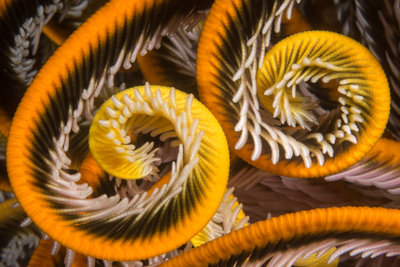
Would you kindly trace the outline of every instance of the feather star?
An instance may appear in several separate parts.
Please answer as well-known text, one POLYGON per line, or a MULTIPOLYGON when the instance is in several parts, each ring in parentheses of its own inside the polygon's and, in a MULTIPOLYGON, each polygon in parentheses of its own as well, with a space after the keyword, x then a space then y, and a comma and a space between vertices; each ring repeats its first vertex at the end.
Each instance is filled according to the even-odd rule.
POLYGON ((33 0, 0 0, 1 51, 0 81, 0 266, 11 266, 98 266, 365 266, 400 265, 399 145, 400 113, 399 35, 400 1, 222 0, 185 1, 181 0, 33 0))

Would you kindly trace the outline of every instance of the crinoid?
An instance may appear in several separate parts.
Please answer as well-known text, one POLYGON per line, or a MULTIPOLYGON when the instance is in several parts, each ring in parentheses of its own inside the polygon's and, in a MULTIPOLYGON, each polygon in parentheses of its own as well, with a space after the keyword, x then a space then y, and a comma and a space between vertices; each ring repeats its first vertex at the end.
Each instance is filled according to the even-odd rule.
POLYGON ((315 253, 326 260, 324 264, 338 263, 338 257, 348 254, 353 257, 361 256, 365 258, 383 256, 391 257, 400 254, 400 247, 398 239, 399 229, 399 211, 380 208, 351 207, 336 208, 318 209, 288 214, 255 223, 186 252, 162 265, 163 266, 255 266, 266 264, 273 266, 296 266, 296 260, 301 265, 302 260, 308 258, 315 253))
POLYGON ((364 47, 350 38, 334 33, 323 31, 312 31, 291 35, 275 45, 264 55, 273 25, 279 28, 280 19, 286 10, 289 17, 293 1, 275 1, 272 7, 258 1, 232 1, 228 7, 217 0, 211 9, 204 26, 198 49, 197 78, 200 98, 214 113, 225 131, 231 148, 238 155, 254 166, 276 174, 295 177, 319 177, 340 171, 360 160, 374 145, 383 132, 389 115, 390 101, 389 89, 385 74, 374 56, 364 47), (324 88, 325 82, 331 85, 324 88))
POLYGON ((209 4, 205 1, 194 4, 177 1, 160 2, 156 1, 129 1, 113 0, 102 8, 69 37, 43 67, 27 91, 15 115, 7 144, 7 163, 11 182, 20 203, 34 223, 43 231, 56 241, 70 249, 89 256, 109 260, 127 260, 144 259, 170 251, 186 242, 205 226, 217 209, 226 189, 229 166, 229 155, 225 137, 217 121, 203 105, 193 98, 173 89, 147 85, 116 94, 99 109, 102 91, 113 88, 115 75, 121 67, 129 69, 140 51, 150 50, 157 46, 162 36, 173 31, 181 24, 189 23, 196 18, 196 11, 209 4), (79 183, 80 173, 76 168, 72 168, 72 161, 68 156, 72 139, 81 132, 85 132, 87 123, 92 123, 90 133, 90 149, 99 166, 119 178, 135 178, 156 179, 159 157, 151 144, 157 136, 171 144, 177 157, 172 165, 170 179, 148 194, 144 193, 129 197, 119 195, 91 197, 93 189, 84 183, 79 183), (112 157, 120 158, 126 173, 118 167, 112 157), (149 142, 140 143, 141 137, 150 133, 149 142), (138 146, 130 134, 139 134, 138 146), (104 24, 104 15, 108 18, 104 24), (158 16, 165 13, 169 16, 158 16))

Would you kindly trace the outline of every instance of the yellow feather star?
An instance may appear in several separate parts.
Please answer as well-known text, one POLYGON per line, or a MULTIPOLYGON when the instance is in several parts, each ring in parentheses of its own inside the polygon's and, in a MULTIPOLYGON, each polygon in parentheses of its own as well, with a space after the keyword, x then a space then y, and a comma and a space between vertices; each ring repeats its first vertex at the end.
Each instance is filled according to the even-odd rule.
MULTIPOLYGON (((381 139, 389 113, 390 98, 387 80, 378 62, 368 50, 350 38, 326 31, 312 31, 289 36, 268 50, 275 37, 310 28, 294 5, 301 0, 258 1, 254 0, 216 0, 207 16, 212 1, 146 0, 138 1, 112 0, 68 38, 69 32, 57 29, 59 24, 49 23, 43 30, 60 48, 43 68, 24 97, 14 119, 7 150, 7 162, 13 188, 22 207, 35 224, 55 241, 41 242, 31 264, 38 267, 51 258, 49 253, 61 244, 67 248, 60 252, 67 266, 95 265, 95 257, 103 259, 105 266, 111 266, 113 260, 125 265, 148 262, 164 253, 174 253, 193 244, 196 248, 165 263, 171 266, 262 264, 265 259, 272 265, 315 266, 336 266, 343 251, 353 249, 350 254, 373 257, 398 252, 399 214, 396 210, 346 207, 299 212, 260 222, 229 234, 245 225, 247 220, 231 191, 225 191, 229 170, 229 154, 223 128, 232 151, 258 168, 279 174, 300 177, 320 177, 341 171, 355 163, 360 163, 347 170, 351 177, 331 176, 325 179, 354 179, 353 171, 364 165, 381 173, 374 181, 356 180, 359 184, 387 189, 388 193, 398 194, 396 179, 398 164, 397 142, 381 139), (119 92, 102 104, 114 89, 114 79, 120 68, 131 69, 136 57, 160 46, 167 34, 169 39, 168 49, 139 58, 145 77, 169 85, 190 83, 186 89, 194 90, 196 76, 202 101, 216 115, 218 122, 205 106, 191 96, 169 87, 144 85, 119 92), (192 39, 185 35, 200 20, 206 18, 197 60, 195 50, 200 33, 196 31, 192 39), (180 50, 171 60, 174 68, 154 66, 167 53, 175 53, 180 50), (179 69, 182 54, 186 60, 186 69, 179 69), (165 167, 165 158, 172 162, 171 167, 165 167)), ((3 151, 10 122, 0 108, 0 147, 3 151)), ((0 20, 8 16, 8 9, 18 1, 4 0, 0 2, 0 20)), ((57 11, 51 0, 44 14, 49 18, 57 11)), ((16 40, 34 28, 24 22, 16 40)), ((35 72, 17 72, 29 84, 35 72)), ((9 207, 0 217, 7 219, 11 213, 9 207)), ((33 66, 32 61, 24 59, 20 65, 33 66)), ((24 42, 20 42, 24 55, 29 54, 24 42)), ((57 8, 69 3, 61 0, 57 8)), ((35 16, 41 13, 38 7, 35 16)))
POLYGON ((285 10, 290 14, 294 1, 284 1, 280 6, 275 6, 270 14, 264 14, 258 9, 267 9, 266 3, 253 1, 233 1, 226 5, 221 1, 216 1, 204 25, 198 48, 197 65, 197 78, 199 93, 202 102, 212 110, 226 133, 231 150, 250 164, 269 172, 292 177, 319 177, 341 171, 357 162, 373 147, 384 131, 390 110, 390 93, 386 76, 376 58, 364 47, 352 39, 336 33, 323 31, 313 31, 294 34, 274 45, 270 51, 263 53, 269 44, 273 25, 278 26, 285 10), (338 97, 332 100, 334 107, 326 107, 318 104, 318 98, 325 98, 331 94, 338 97), (259 23, 257 27, 251 27, 244 23, 251 16, 259 23), (326 82, 335 82, 337 91, 330 94, 331 86, 323 87, 326 82), (248 5, 259 6, 250 9, 248 5), (315 85, 323 88, 313 89, 315 85))

